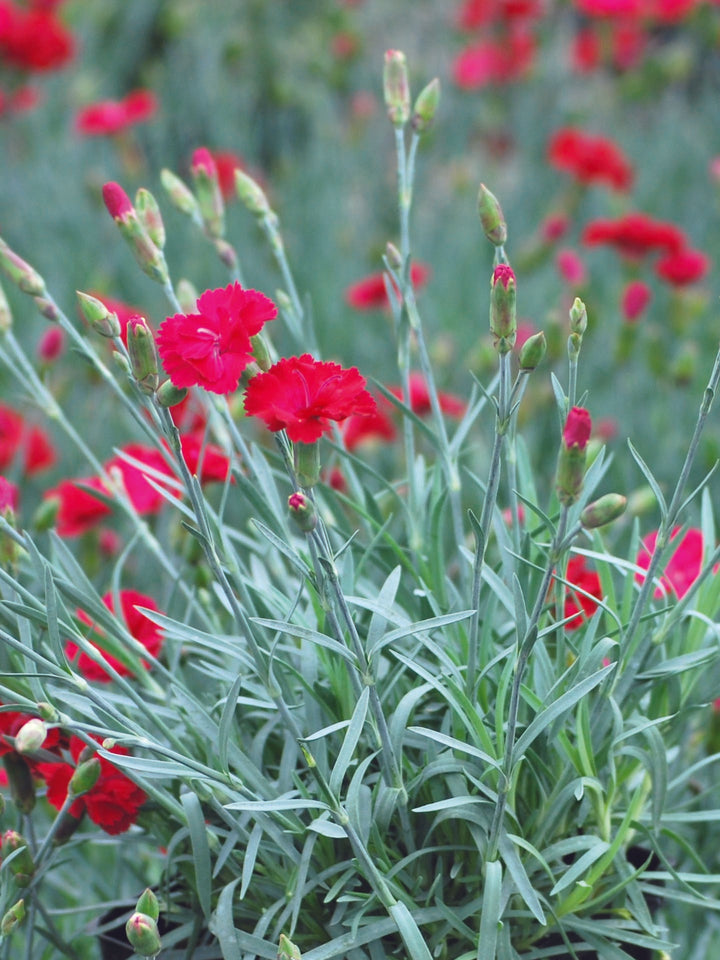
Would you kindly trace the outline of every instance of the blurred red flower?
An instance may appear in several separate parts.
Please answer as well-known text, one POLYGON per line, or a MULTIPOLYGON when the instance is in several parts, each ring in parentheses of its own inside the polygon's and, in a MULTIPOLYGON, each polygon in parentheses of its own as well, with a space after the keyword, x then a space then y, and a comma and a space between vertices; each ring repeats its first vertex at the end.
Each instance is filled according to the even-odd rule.
POLYGON ((674 286, 682 286, 691 284, 698 281, 704 277, 710 266, 710 258, 702 252, 688 248, 668 253, 656 263, 655 268, 657 275, 662 279, 674 286))
MULTIPOLYGON (((431 411, 430 396, 426 380, 421 373, 414 371, 409 375, 410 405, 413 412, 420 416, 428 415, 431 411)), ((462 418, 466 411, 467 405, 463 399, 456 395, 442 391, 438 391, 438 400, 440 408, 445 414, 456 419, 462 418)), ((398 386, 390 386, 389 391, 399 399, 402 399, 402 389, 398 386)))
POLYGON ((623 72, 630 70, 640 63, 647 47, 648 37, 641 24, 633 20, 610 21, 602 25, 609 33, 609 44, 605 42, 605 31, 594 24, 581 28, 575 35, 571 48, 571 66, 576 72, 583 73, 591 72, 602 65, 609 66, 618 71, 623 72))
POLYGON ((365 388, 366 381, 356 368, 344 369, 336 363, 316 361, 309 353, 298 357, 282 358, 266 372, 255 375, 248 384, 244 400, 246 414, 261 418, 272 432, 286 429, 289 437, 293 442, 312 443, 331 430, 331 421, 341 422, 351 415, 373 415, 376 411, 375 401, 365 388))
POLYGON ((611 140, 602 136, 590 134, 575 128, 563 128, 553 135, 548 146, 548 160, 552 166, 571 175, 579 182, 586 185, 603 184, 617 191, 628 191, 632 185, 634 176, 632 167, 622 150, 611 140))
POLYGON ((6 65, 23 70, 38 72, 51 71, 65 66, 74 56, 75 44, 72 35, 50 9, 42 9, 35 5, 29 9, 18 6, 10 0, 0 0, 0 57, 6 65))
MULTIPOLYGON (((156 659, 162 649, 163 637, 161 628, 136 608, 140 606, 158 612, 159 608, 153 599, 135 590, 120 590, 119 595, 122 614, 120 618, 125 624, 129 633, 156 659)), ((77 657, 76 667, 86 679, 93 681, 110 682, 113 677, 87 654, 80 651, 76 643, 68 641, 65 646, 65 654, 71 662, 77 657)), ((121 676, 133 676, 132 671, 120 661, 105 651, 103 641, 105 633, 90 617, 85 611, 77 608, 76 613, 79 620, 92 629, 87 639, 103 656, 106 662, 121 676)), ((110 592, 102 596, 103 603, 114 614, 114 595, 110 592)), ((149 670, 149 664, 143 661, 144 668, 149 670)))
POLYGON ((566 448, 577 446, 580 450, 585 449, 589 440, 592 429, 592 424, 590 415, 587 409, 575 406, 570 409, 566 421, 563 431, 563 441, 566 448))
POLYGON ((165 501, 163 496, 148 481, 148 477, 157 483, 161 480, 153 474, 156 472, 170 477, 171 471, 163 456, 157 449, 138 443, 129 443, 120 449, 120 453, 106 462, 104 468, 107 472, 116 471, 120 473, 125 490, 135 510, 141 515, 155 514, 159 512, 165 501), (146 470, 128 461, 123 454, 146 465, 146 470))
POLYGON ((629 323, 633 323, 639 319, 646 309, 650 301, 652 296, 650 288, 643 281, 637 280, 628 282, 623 292, 621 302, 621 309, 624 320, 629 323))
POLYGON ((26 474, 31 475, 51 467, 56 461, 57 457, 49 437, 41 427, 28 425, 21 414, 7 404, 0 403, 0 470, 4 470, 13 465, 17 460, 26 474))
MULTIPOLYGON (((385 287, 384 275, 381 271, 370 275, 353 284, 346 289, 345 294, 346 303, 357 310, 370 310, 388 307, 389 303, 385 287)), ((425 285, 430 275, 430 268, 424 264, 412 263, 410 273, 411 281, 414 288, 417 289, 425 285)), ((395 287, 394 281, 390 280, 393 286, 395 287)))
POLYGON ((581 627, 584 621, 592 616, 598 607, 598 601, 602 599, 602 590, 599 575, 594 571, 588 568, 584 556, 572 556, 567 565, 566 578, 569 587, 564 606, 564 617, 574 617, 565 624, 565 631, 572 631, 581 627))
POLYGON ((225 481, 230 471, 230 459, 217 444, 205 442, 203 431, 180 435, 183 455, 191 473, 199 476, 201 483, 225 481))
POLYGON ((157 111, 158 103, 156 96, 151 90, 139 89, 130 93, 120 100, 106 100, 91 104, 79 110, 75 118, 75 128, 78 133, 87 136, 96 136, 113 135, 137 123, 146 122, 153 118, 157 111))
POLYGON ((615 247, 621 254, 630 258, 639 258, 656 249, 670 254, 686 247, 686 237, 682 230, 671 223, 655 219, 644 213, 631 212, 616 220, 598 219, 589 222, 582 233, 582 241, 588 245, 608 244, 615 247))
POLYGON ((166 319, 157 333, 157 346, 165 370, 176 387, 201 386, 211 392, 223 394, 236 390, 241 373, 253 359, 250 337, 258 333, 266 322, 276 318, 277 309, 274 303, 262 293, 254 290, 244 290, 238 282, 224 288, 209 290, 202 294, 197 301, 198 314, 177 314, 166 319))
POLYGON ((0 475, 0 513, 9 510, 14 512, 17 510, 19 502, 19 491, 16 485, 9 481, 4 477, 0 475))
POLYGON ((42 364, 51 364, 61 356, 65 349, 66 337, 65 333, 60 326, 53 325, 46 328, 37 344, 36 353, 39 360, 42 364))
MULTIPOLYGON (((686 594, 701 572, 704 547, 702 531, 697 528, 689 528, 677 540, 682 528, 678 526, 671 532, 670 543, 676 542, 676 548, 670 557, 660 578, 660 584, 655 588, 654 595, 655 599, 661 599, 669 594, 674 593, 679 600, 686 594)), ((656 531, 643 538, 641 548, 636 559, 636 565, 642 569, 647 570, 656 544, 658 532, 656 531)), ((636 573, 636 580, 641 583, 646 579, 642 573, 636 573)))
POLYGON ((559 274, 566 284, 572 287, 582 287, 587 281, 587 269, 581 257, 576 251, 569 248, 566 248, 558 251, 555 257, 555 264, 559 274))
POLYGON ((94 527, 105 517, 111 513, 111 507, 93 495, 90 490, 94 489, 105 495, 109 495, 106 487, 98 477, 89 477, 76 480, 63 480, 55 487, 45 492, 44 499, 53 499, 58 501, 58 510, 56 520, 56 533, 62 537, 73 537, 81 535, 94 527))
POLYGON ((541 16, 543 12, 543 5, 541 0, 464 0, 456 15, 455 20, 457 27, 462 30, 473 30, 494 22, 504 22, 521 19, 528 19, 541 16))
POLYGON ((391 442, 396 439, 397 431, 394 423, 390 415, 390 403, 384 398, 376 398, 376 409, 373 413, 366 415, 351 415, 343 422, 342 433, 346 449, 351 452, 364 443, 370 443, 376 440, 391 442))
POLYGON ((642 13, 643 5, 643 0, 574 0, 575 5, 580 12, 588 16, 601 18, 606 17, 636 17, 642 13))
MULTIPOLYGON (((141 806, 147 801, 147 795, 113 764, 103 757, 98 757, 101 769, 100 777, 92 788, 71 805, 69 812, 72 817, 79 819, 86 813, 91 820, 108 834, 116 835, 126 831, 135 823, 141 806)), ((59 811, 67 796, 69 783, 75 771, 79 757, 86 745, 79 737, 71 736, 69 750, 73 763, 65 762, 37 764, 37 768, 47 783, 47 801, 59 811)), ((117 745, 109 752, 122 756, 128 755, 129 751, 117 745)))
POLYGON ((504 84, 523 79, 533 64, 536 47, 536 39, 526 28, 518 26, 505 32, 501 38, 483 40, 468 46, 457 55, 452 64, 452 76, 456 85, 462 89, 473 90, 492 84, 504 84))

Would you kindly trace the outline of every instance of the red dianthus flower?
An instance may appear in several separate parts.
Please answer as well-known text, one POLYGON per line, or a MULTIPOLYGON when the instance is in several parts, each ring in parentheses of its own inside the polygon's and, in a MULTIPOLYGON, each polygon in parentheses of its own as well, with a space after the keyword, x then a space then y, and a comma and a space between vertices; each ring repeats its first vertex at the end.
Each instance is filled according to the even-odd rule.
POLYGON ((157 98, 151 90, 139 89, 130 93, 120 100, 105 100, 90 104, 78 111, 75 120, 75 128, 78 133, 87 136, 113 135, 137 123, 146 122, 154 117, 158 107, 157 98))
MULTIPOLYGON (((384 280, 384 275, 381 271, 370 275, 349 286, 345 292, 345 301, 356 310, 369 310, 383 308, 389 306, 384 280)), ((415 290, 425 285, 430 276, 430 268, 424 264, 412 263, 410 273, 411 282, 415 290)), ((396 285, 391 281, 394 288, 396 285)))
POLYGON ((42 72, 61 68, 72 58, 75 48, 73 37, 56 17, 51 10, 35 9, 24 9, 7 0, 0 1, 0 56, 7 65, 23 70, 42 72))
POLYGON ((18 459, 24 472, 30 475, 48 468, 56 462, 56 454, 48 436, 39 426, 28 426, 19 412, 7 405, 0 402, 0 471, 7 469, 18 459))
POLYGON ((92 494, 91 488, 107 496, 109 492, 99 477, 90 477, 74 481, 64 480, 44 494, 44 498, 58 500, 58 511, 56 521, 56 533, 62 537, 77 537, 96 526, 103 518, 111 513, 111 507, 92 494))
POLYGON ((137 443, 130 443, 121 448, 120 454, 112 458, 103 465, 107 472, 115 470, 119 471, 126 492, 135 510, 141 515, 158 514, 164 503, 164 497, 148 481, 148 477, 157 483, 161 480, 155 473, 171 476, 171 472, 161 453, 156 449, 137 443), (124 455, 140 462, 148 468, 145 472, 142 467, 128 461, 124 455))
POLYGON ((275 318, 277 311, 275 304, 263 294, 254 290, 244 290, 238 282, 223 288, 205 291, 197 301, 198 314, 177 314, 166 319, 157 333, 157 347, 166 372, 176 387, 201 386, 210 392, 225 394, 237 389, 240 375, 253 359, 250 337, 260 332, 265 322, 275 318))
POLYGON ((299 357, 283 358, 273 365, 267 372, 258 374, 251 379, 246 392, 244 402, 246 414, 260 417, 272 431, 286 430, 292 442, 312 443, 331 430, 331 421, 341 422, 351 415, 373 415, 376 411, 376 403, 365 387, 366 382, 356 368, 344 369, 335 363, 317 361, 307 353, 299 357))
POLYGON ((597 245, 606 244, 614 246, 621 254, 631 258, 641 258, 650 251, 659 250, 669 253, 678 251, 686 247, 686 239, 682 230, 669 222, 657 220, 644 213, 632 212, 616 220, 598 219, 590 222, 585 228, 582 235, 583 242, 589 245, 597 245))
POLYGON ((682 286, 691 284, 698 281, 704 277, 710 265, 710 258, 704 253, 688 248, 674 252, 668 253, 659 260, 655 266, 656 273, 662 279, 674 286, 682 286))
POLYGON ((599 576, 595 571, 588 569, 584 556, 577 555, 571 558, 568 563, 566 573, 566 578, 568 585, 568 594, 565 599, 564 610, 564 617, 574 617, 566 623, 564 628, 567 632, 580 628, 584 621, 593 615, 598 606, 598 600, 602 600, 602 590, 599 576))
MULTIPOLYGON (((677 546, 670 557, 660 578, 660 584, 655 588, 654 597, 660 599, 674 593, 679 600, 686 594, 701 572, 704 549, 702 530, 695 528, 690 528, 678 539, 681 528, 675 527, 669 540, 677 546)), ((657 530, 643 538, 642 546, 636 559, 636 565, 644 570, 648 569, 657 538, 657 530)), ((636 580, 642 582, 646 579, 642 573, 636 573, 636 580)))
POLYGON ((571 408, 568 414, 563 431, 563 441, 566 448, 576 446, 581 450, 585 449, 589 440, 592 429, 592 424, 590 415, 587 409, 575 406, 571 408))
POLYGON ((586 185, 598 183, 619 191, 628 191, 632 185, 634 175, 632 167, 621 149, 609 139, 602 136, 589 134, 575 128, 563 128, 554 134, 548 146, 548 160, 552 166, 571 175, 581 183, 586 185))
MULTIPOLYGON (((119 594, 123 620, 129 633, 155 658, 159 655, 163 640, 161 628, 137 609, 138 605, 159 613, 159 609, 153 599, 135 590, 120 590, 119 594)), ((69 660, 77 658, 77 668, 86 679, 103 682, 110 682, 113 677, 85 652, 80 652, 78 657, 79 648, 73 641, 68 641, 64 650, 69 660)), ((100 651, 108 664, 121 676, 133 676, 132 671, 115 657, 105 652, 103 644, 104 631, 82 610, 78 609, 76 613, 78 619, 92 630, 88 638, 94 647, 100 651)), ((114 613, 114 595, 110 592, 103 596, 103 603, 114 613)), ((150 666, 143 661, 143 665, 147 670, 150 666)))
MULTIPOLYGON (((96 784, 85 794, 74 801, 69 810, 70 815, 79 820, 85 812, 91 820, 109 834, 116 835, 126 831, 135 823, 140 809, 147 799, 147 795, 123 773, 108 760, 98 756, 101 772, 96 784)), ((73 763, 66 762, 37 764, 37 769, 47 782, 47 801, 59 811, 67 797, 68 785, 75 771, 78 759, 86 744, 74 735, 70 740, 69 749, 73 763)), ((122 756, 128 755, 129 751, 116 745, 110 752, 122 756)))

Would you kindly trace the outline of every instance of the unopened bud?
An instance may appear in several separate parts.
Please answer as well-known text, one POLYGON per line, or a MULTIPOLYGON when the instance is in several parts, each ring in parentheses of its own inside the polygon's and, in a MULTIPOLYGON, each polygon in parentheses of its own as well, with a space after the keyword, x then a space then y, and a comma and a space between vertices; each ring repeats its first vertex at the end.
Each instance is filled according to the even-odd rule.
POLYGON ((238 262, 236 253, 232 245, 223 239, 217 237, 214 241, 214 247, 222 264, 230 270, 234 270, 237 266, 238 262))
POLYGON ((238 198, 250 212, 260 219, 272 212, 266 195, 258 183, 241 170, 235 169, 235 188, 238 198))
POLYGON ((179 303, 184 313, 189 314, 196 312, 198 296, 199 296, 197 289, 191 281, 185 278, 181 278, 176 285, 176 295, 179 303))
POLYGON ((83 795, 90 791, 96 784, 101 774, 101 766, 100 761, 97 757, 94 757, 81 763, 77 767, 70 780, 68 787, 68 795, 74 797, 78 797, 83 795))
POLYGON ((34 268, 20 257, 6 244, 4 240, 0 239, 0 267, 12 282, 23 292, 35 296, 44 295, 46 288, 44 280, 34 268))
POLYGON ((141 895, 136 904, 136 912, 147 916, 156 922, 159 916, 159 903, 157 897, 150 888, 146 888, 141 895))
POLYGON ((45 701, 39 701, 36 705, 38 713, 43 720, 50 723, 58 723, 60 719, 60 715, 55 707, 45 701))
POLYGON ((277 960, 301 960, 301 953, 298 947, 285 935, 281 934, 279 938, 277 960))
POLYGON ((118 184, 110 182, 103 186, 103 198, 106 206, 131 250, 138 264, 144 272, 154 280, 164 284, 168 282, 167 267, 162 252, 151 238, 134 207, 124 191, 118 184))
POLYGON ((544 332, 541 331, 527 338, 520 351, 519 362, 520 369, 525 370, 533 370, 537 367, 544 357, 547 349, 547 344, 544 332))
POLYGON ((156 398, 159 404, 164 407, 172 407, 182 402, 186 397, 188 392, 187 388, 182 388, 176 387, 169 378, 159 386, 156 392, 156 398))
POLYGON ((35 296, 34 300, 38 310, 42 316, 49 321, 56 322, 59 318, 59 310, 57 306, 51 298, 47 296, 35 296))
POLYGON ((494 270, 491 282, 490 315, 490 329, 495 339, 494 343, 499 353, 503 354, 509 352, 515 343, 517 326, 516 319, 516 289, 515 276, 511 267, 506 264, 499 264, 494 270))
POLYGON ((19 730, 15 738, 15 748, 19 754, 31 753, 37 750, 41 747, 47 736, 47 726, 40 718, 32 718, 25 723, 19 730))
POLYGON ((389 242, 386 244, 385 255, 388 267, 396 271, 400 270, 402 268, 403 262, 400 252, 396 246, 393 243, 389 242))
POLYGON ((5 333, 11 329, 12 325, 12 314, 4 290, 0 286, 0 334, 5 333))
POLYGON ((571 332, 582 337, 587 328, 587 313, 585 304, 580 298, 576 297, 569 311, 570 327, 571 332))
POLYGON ((272 365, 272 359, 266 342, 261 333, 253 335, 250 339, 250 342, 253 356, 260 370, 266 372, 272 365))
POLYGON ((290 495, 288 499, 288 507, 292 518, 302 532, 309 533, 313 531, 317 525, 317 515, 312 501, 303 493, 299 491, 290 495))
POLYGON ((485 186, 481 183, 477 200, 478 213, 483 230, 487 239, 496 246, 503 246, 507 240, 507 225, 499 201, 485 186))
POLYGON ((176 209, 185 214, 199 220, 200 214, 198 203, 191 189, 177 176, 168 169, 162 169, 160 176, 161 184, 167 193, 171 202, 176 209))
POLYGON ((410 93, 406 57, 401 51, 389 50, 385 54, 384 62, 383 81, 384 97, 390 120, 397 127, 403 127, 410 117, 410 93))
POLYGON ((156 921, 152 917, 140 912, 135 912, 126 923, 126 937, 134 950, 140 957, 154 957, 160 952, 162 945, 156 921))
POLYGON ((24 900, 20 899, 5 913, 0 922, 0 932, 3 937, 7 937, 21 924, 25 917, 25 909, 24 900))
POLYGON ((127 325, 127 342, 132 374, 141 392, 147 395, 152 395, 157 389, 159 382, 159 364, 156 345, 153 334, 144 318, 139 316, 130 318, 127 325))
POLYGON ((29 814, 35 806, 35 787, 30 769, 24 758, 14 751, 8 751, 2 758, 9 785, 11 798, 19 811, 25 814, 29 814))
POLYGON ((78 302, 84 318, 97 333, 106 338, 114 338, 120 336, 121 326, 117 315, 111 311, 107 307, 101 300, 81 291, 77 291, 78 302))
POLYGON ((224 213, 224 203, 220 188, 217 168, 214 158, 207 148, 201 147, 194 151, 191 163, 191 173, 201 217, 207 235, 214 238, 222 238, 225 232, 224 213))
POLYGON ((411 120, 412 129, 420 136, 427 131, 433 122, 439 104, 440 94, 440 81, 436 77, 423 89, 416 99, 411 120))
POLYGON ((145 188, 141 188, 136 192, 135 204, 138 215, 142 224, 153 243, 161 250, 165 247, 166 233, 160 209, 156 199, 152 193, 145 188))
POLYGON ((585 408, 573 407, 569 412, 563 432, 563 439, 558 462, 556 481, 556 490, 561 503, 568 506, 577 500, 581 491, 584 477, 587 454, 587 447, 592 427, 590 415, 585 408))
POLYGON ((8 830, 2 836, 2 843, 0 848, 3 862, 8 860, 13 855, 7 866, 14 876, 18 886, 24 887, 28 885, 35 871, 35 866, 32 855, 29 849, 25 838, 14 830, 8 830))
POLYGON ((49 496, 41 501, 34 513, 32 519, 32 527, 39 532, 43 532, 53 528, 55 526, 57 517, 61 504, 60 498, 56 496, 49 496))
POLYGON ((609 493, 587 505, 580 515, 580 523, 587 529, 593 529, 609 523, 621 516, 627 507, 627 497, 616 493, 609 493))

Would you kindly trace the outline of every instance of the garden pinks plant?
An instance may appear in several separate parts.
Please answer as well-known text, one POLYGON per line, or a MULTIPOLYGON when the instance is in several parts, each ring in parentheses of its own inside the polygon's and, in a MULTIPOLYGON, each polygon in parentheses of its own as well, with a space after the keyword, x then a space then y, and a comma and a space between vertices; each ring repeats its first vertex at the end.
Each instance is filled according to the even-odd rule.
POLYGON ((474 384, 460 421, 451 423, 436 383, 413 285, 410 218, 418 145, 438 113, 438 84, 432 81, 412 104, 404 56, 389 50, 385 63, 385 98, 396 141, 399 225, 385 256, 385 285, 396 337, 400 387, 388 389, 358 370, 318 357, 308 311, 295 287, 277 216, 260 186, 238 172, 237 189, 277 259, 283 286, 273 297, 251 288, 225 230, 214 165, 200 153, 192 190, 172 173, 163 177, 170 198, 205 234, 230 272, 227 285, 199 291, 171 278, 160 205, 144 190, 134 204, 117 184, 105 185, 104 201, 141 267, 168 294, 168 315, 156 335, 143 317, 126 324, 96 298, 81 294, 85 332, 56 303, 40 275, 5 244, 0 250, 2 269, 90 363, 128 417, 111 461, 96 455, 23 353, 3 310, 1 356, 11 374, 88 461, 83 476, 53 487, 32 519, 9 489, 3 503, 1 750, 10 785, 1 848, 3 955, 98 957, 91 931, 116 952, 125 935, 139 957, 375 957, 646 957, 672 948, 675 906, 707 910, 717 875, 702 853, 715 850, 711 665, 717 662, 718 551, 707 483, 686 489, 720 374, 716 358, 674 492, 668 500, 633 446, 639 479, 655 496, 661 521, 654 532, 624 520, 625 496, 605 487, 608 463, 592 436, 591 398, 582 394, 580 357, 589 318, 580 300, 569 311, 567 376, 551 376, 558 411, 552 487, 538 490, 518 421, 528 381, 542 376, 543 336, 537 333, 517 351, 516 299, 523 291, 508 256, 508 231, 498 200, 482 185, 478 199, 481 227, 496 250, 488 304, 498 372, 491 385, 474 384), (387 438, 386 417, 401 422, 393 473, 378 470, 367 447, 346 448, 344 437, 355 417, 387 438), (112 518, 123 540, 110 561, 89 576, 75 547, 112 518), (108 367, 97 333, 112 341, 117 368, 108 367), (429 420, 418 411, 417 382, 426 390, 429 420), (700 528, 683 528, 699 505, 700 528))

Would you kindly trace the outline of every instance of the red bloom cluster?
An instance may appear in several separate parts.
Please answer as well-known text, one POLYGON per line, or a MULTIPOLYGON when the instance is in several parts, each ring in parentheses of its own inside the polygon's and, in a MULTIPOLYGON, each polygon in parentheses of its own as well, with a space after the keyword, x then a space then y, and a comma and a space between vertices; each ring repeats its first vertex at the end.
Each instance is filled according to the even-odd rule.
POLYGON ((638 212, 631 212, 616 220, 597 219, 589 223, 585 228, 582 235, 583 242, 589 245, 607 244, 613 246, 623 255, 630 258, 638 259, 653 251, 660 251, 666 253, 676 253, 685 247, 686 239, 682 230, 669 222, 655 219, 646 214, 638 212))
POLYGON ((246 414, 260 417, 272 432, 285 429, 292 442, 312 443, 331 430, 331 421, 340 422, 352 415, 369 416, 376 412, 375 401, 365 388, 366 382, 356 368, 344 369, 335 363, 316 361, 309 353, 298 357, 282 358, 266 372, 255 375, 248 384, 244 400, 246 414))
POLYGON ((176 387, 187 387, 198 385, 211 392, 225 394, 236 390, 243 371, 253 359, 251 337, 259 333, 265 323, 277 317, 277 309, 274 303, 262 293, 254 290, 246 290, 237 282, 224 288, 205 291, 197 301, 198 313, 175 315, 166 319, 158 331, 157 340, 158 350, 166 372, 176 387))
MULTIPOLYGON (((667 562, 659 583, 654 592, 654 598, 659 599, 674 594, 679 600, 686 594, 701 572, 704 549, 704 542, 701 530, 696 528, 690 528, 678 539, 681 528, 676 526, 671 535, 670 542, 676 542, 676 548, 667 562)), ((657 541, 657 530, 644 538, 635 564, 642 569, 647 570, 657 541)), ((636 580, 641 583, 646 579, 642 573, 636 573, 636 580)))
MULTIPOLYGON (((383 272, 379 272, 370 275, 349 286, 345 292, 345 299, 348 305, 361 311, 390 307, 386 291, 383 272)), ((413 288, 418 289, 425 285, 430 275, 430 268, 424 264, 412 263, 410 271, 410 277, 413 288)), ((392 280, 391 282, 399 297, 399 291, 392 280)))
POLYGON ((158 106, 157 98, 151 90, 139 89, 130 93, 120 100, 105 100, 88 105, 77 112, 75 119, 75 128, 78 133, 87 136, 100 136, 116 134, 137 123, 146 122, 155 116, 158 106))
POLYGON ((573 617, 565 625, 565 631, 572 631, 581 627, 584 622, 593 615, 598 606, 598 601, 602 599, 602 590, 599 575, 594 571, 588 568, 584 557, 579 555, 571 558, 567 564, 566 577, 569 587, 569 591, 564 603, 564 617, 573 617))
POLYGON ((698 281, 704 277, 710 265, 710 258, 701 252, 688 247, 677 251, 668 253, 657 262, 655 268, 657 275, 662 279, 674 286, 684 286, 698 281))
POLYGON ((61 68, 71 60, 75 50, 75 44, 72 36, 57 17, 52 9, 39 2, 31 2, 27 8, 19 6, 11 0, 0 0, 0 61, 13 68, 33 72, 44 72, 61 68))
MULTIPOLYGON (((153 598, 133 590, 121 590, 119 594, 122 616, 128 631, 148 652, 151 656, 157 658, 161 650, 163 638, 161 629, 137 608, 141 607, 160 612, 153 598)), ((77 657, 77 668, 86 679, 103 682, 110 682, 113 677, 86 653, 80 652, 78 646, 69 640, 65 647, 65 652, 69 660, 73 660, 77 657)), ((78 609, 75 613, 81 622, 92 629, 88 639, 97 650, 101 652, 107 663, 121 676, 133 676, 132 671, 121 662, 104 650, 103 641, 104 633, 83 610, 78 609)), ((106 607, 114 614, 114 597, 112 593, 106 593, 102 599, 106 607)), ((143 665, 147 670, 149 665, 143 661, 143 665)))
POLYGON ((632 167, 622 150, 608 138, 587 133, 575 128, 563 128, 553 135, 548 146, 548 160, 552 166, 571 175, 582 184, 588 185, 598 183, 619 191, 628 191, 632 185, 634 175, 632 167))
MULTIPOLYGON (((71 805, 69 814, 79 820, 86 812, 89 819, 109 834, 116 835, 126 831, 135 823, 140 809, 147 799, 147 795, 111 762, 103 757, 98 757, 101 769, 100 775, 94 786, 71 805)), ((78 764, 78 759, 87 745, 77 737, 71 735, 69 743, 69 757, 55 763, 48 762, 37 764, 37 770, 47 783, 47 801, 59 811, 67 796, 68 786, 78 764)), ((116 745, 110 752, 120 756, 127 756, 129 751, 116 745)))
POLYGON ((21 414, 7 404, 0 403, 0 471, 4 471, 18 462, 24 472, 30 475, 51 467, 57 460, 56 454, 48 435, 38 426, 27 424, 21 414))
POLYGON ((456 16, 456 24, 460 30, 472 30, 492 24, 510 22, 537 18, 543 14, 543 4, 538 0, 464 0, 456 16))
POLYGON ((524 24, 511 22, 507 30, 496 38, 479 40, 463 49, 454 60, 452 66, 452 77, 457 86, 465 90, 476 90, 488 85, 502 85, 517 81, 525 77, 533 65, 537 44, 535 37, 524 24))

